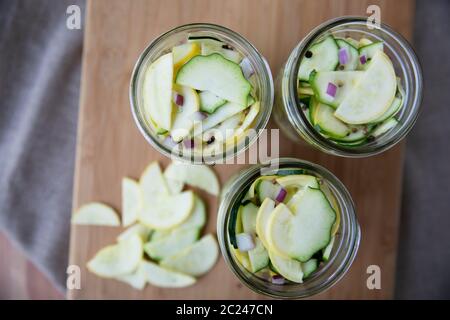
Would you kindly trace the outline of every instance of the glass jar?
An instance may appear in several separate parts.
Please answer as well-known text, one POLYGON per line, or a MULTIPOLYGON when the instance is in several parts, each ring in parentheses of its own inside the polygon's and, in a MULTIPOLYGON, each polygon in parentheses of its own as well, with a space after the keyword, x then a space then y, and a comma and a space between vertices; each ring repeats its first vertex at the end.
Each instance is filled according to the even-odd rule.
POLYGON ((353 202, 349 193, 343 184, 330 172, 321 166, 302 160, 290 158, 275 159, 276 167, 266 165, 254 165, 238 173, 226 183, 221 194, 220 205, 218 214, 217 229, 219 244, 226 263, 239 280, 251 289, 258 293, 277 298, 305 298, 319 293, 331 287, 342 278, 350 267, 357 253, 360 241, 360 229, 356 216, 353 202), (329 260, 324 264, 302 283, 296 283, 274 284, 248 271, 237 259, 232 250, 229 231, 232 225, 233 215, 238 211, 234 209, 241 205, 242 195, 246 193, 253 181, 258 178, 263 170, 264 175, 274 174, 278 169, 302 169, 307 174, 316 176, 320 182, 328 190, 335 201, 335 205, 340 213, 340 224, 337 231, 329 260))
POLYGON ((285 65, 280 71, 276 81, 276 91, 274 117, 279 126, 290 139, 298 142, 303 140, 313 147, 330 154, 347 157, 364 157, 378 154, 392 147, 402 139, 412 128, 418 116, 422 98, 422 71, 417 57, 408 42, 399 34, 383 23, 379 29, 370 30, 367 26, 367 17, 342 17, 330 20, 320 25, 310 32, 296 47, 291 53, 285 65), (372 41, 384 41, 384 50, 391 60, 397 76, 401 78, 401 83, 405 91, 404 103, 402 108, 396 116, 399 124, 375 140, 363 144, 359 146, 343 146, 333 142, 320 134, 310 123, 302 111, 297 91, 297 78, 300 62, 309 47, 314 43, 319 41, 330 34, 334 36, 343 38, 350 37, 355 39, 366 38, 372 41))
POLYGON ((257 140, 260 132, 266 126, 271 114, 274 94, 273 81, 270 69, 266 60, 257 50, 254 46, 238 33, 224 27, 211 24, 197 23, 177 27, 163 34, 151 42, 141 54, 133 70, 130 86, 130 100, 132 113, 136 124, 144 137, 155 149, 166 156, 179 160, 200 163, 216 163, 235 156, 244 151, 257 140), (203 38, 219 40, 238 51, 243 57, 247 57, 254 72, 252 79, 249 80, 254 88, 257 100, 260 101, 260 111, 251 128, 255 130, 253 134, 249 134, 244 138, 239 140, 234 147, 220 149, 214 154, 182 152, 181 148, 174 147, 174 143, 169 143, 158 135, 148 116, 144 113, 143 100, 143 82, 145 71, 149 65, 161 56, 171 51, 174 46, 186 42, 189 38, 203 38))

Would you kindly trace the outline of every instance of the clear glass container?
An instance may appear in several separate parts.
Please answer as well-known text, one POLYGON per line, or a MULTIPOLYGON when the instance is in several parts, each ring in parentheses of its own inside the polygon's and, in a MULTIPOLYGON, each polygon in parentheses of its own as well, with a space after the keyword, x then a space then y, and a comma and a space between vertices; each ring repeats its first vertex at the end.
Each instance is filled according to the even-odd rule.
POLYGON ((422 98, 422 71, 417 57, 409 43, 399 34, 383 23, 379 29, 369 30, 366 24, 367 17, 343 17, 330 20, 320 25, 313 30, 294 48, 284 66, 280 71, 275 84, 276 89, 274 113, 274 117, 279 126, 291 140, 298 142, 305 141, 310 145, 320 150, 333 155, 348 157, 364 157, 378 154, 392 147, 402 139, 412 128, 418 116, 422 98), (343 146, 333 142, 320 134, 310 123, 301 109, 297 89, 297 78, 300 62, 309 47, 314 43, 319 41, 330 34, 334 36, 343 38, 350 37, 357 40, 364 38, 374 41, 384 41, 384 50, 391 60, 397 76, 401 78, 401 83, 405 91, 404 103, 402 108, 396 116, 399 124, 375 140, 358 146, 343 146))
POLYGON ((163 34, 151 42, 141 54, 133 70, 130 86, 130 100, 132 113, 136 124, 144 137, 154 148, 164 155, 178 160, 199 163, 206 163, 211 164, 231 158, 244 151, 257 140, 260 132, 266 126, 271 114, 274 96, 273 80, 269 66, 266 60, 251 43, 239 34, 231 30, 221 26, 211 24, 197 23, 177 27, 163 34), (260 110, 251 127, 257 134, 248 134, 246 138, 241 138, 234 147, 220 150, 214 154, 204 152, 199 154, 194 152, 187 152, 173 146, 158 135, 148 116, 145 114, 142 94, 144 74, 149 65, 161 56, 171 51, 173 47, 187 41, 189 37, 197 37, 210 38, 222 41, 248 59, 254 72, 251 81, 257 99, 260 103, 260 110))
POLYGON ((304 298, 320 293, 337 283, 347 272, 355 258, 360 242, 360 228, 356 217, 354 205, 349 193, 343 184, 330 172, 321 166, 302 160, 290 158, 281 158, 276 161, 278 168, 266 165, 254 165, 238 173, 227 182, 221 194, 217 225, 217 230, 220 247, 224 258, 229 268, 239 279, 243 283, 251 289, 258 293, 277 298, 289 298, 293 299, 304 298), (246 270, 237 259, 232 250, 229 231, 232 225, 233 216, 237 210, 233 210, 241 204, 242 195, 246 193, 253 181, 258 178, 264 169, 264 175, 274 174, 278 169, 302 169, 308 174, 316 176, 321 184, 321 188, 325 185, 331 194, 340 213, 340 224, 336 234, 334 243, 329 260, 324 264, 302 283, 296 283, 288 282, 284 284, 274 284, 246 270))

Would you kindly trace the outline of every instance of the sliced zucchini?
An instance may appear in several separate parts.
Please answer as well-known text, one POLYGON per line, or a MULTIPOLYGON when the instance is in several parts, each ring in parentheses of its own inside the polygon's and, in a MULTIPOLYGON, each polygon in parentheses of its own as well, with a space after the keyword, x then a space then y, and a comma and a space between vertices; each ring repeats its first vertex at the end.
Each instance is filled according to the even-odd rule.
POLYGON ((238 234, 243 232, 242 214, 242 211, 244 207, 244 205, 241 205, 237 211, 235 225, 235 234, 238 234))
POLYGON ((268 253, 265 247, 262 242, 259 238, 255 238, 255 248, 249 251, 248 250, 248 255, 250 262, 251 270, 254 274, 255 273, 265 268, 269 265, 269 258, 268 253))
POLYGON ((309 81, 310 74, 313 70, 320 71, 328 71, 335 70, 338 64, 338 52, 339 48, 336 42, 332 36, 327 36, 324 40, 311 46, 302 59, 300 64, 298 76, 300 80, 309 81))
POLYGON ((384 121, 390 118, 396 114, 400 109, 402 106, 402 98, 396 97, 395 97, 391 105, 387 111, 379 118, 372 122, 375 123, 379 123, 384 121))
POLYGON ((204 202, 196 195, 194 195, 194 207, 192 212, 185 222, 184 222, 175 229, 163 230, 157 230, 153 231, 151 238, 151 242, 170 236, 174 232, 179 229, 192 228, 196 228, 200 230, 203 228, 206 222, 206 210, 204 202))
POLYGON ((235 103, 227 102, 206 118, 202 121, 195 125, 194 130, 194 135, 196 136, 214 127, 220 123, 237 114, 240 113, 248 107, 245 105, 240 105, 235 103))
POLYGON ((357 48, 359 47, 359 41, 356 40, 352 38, 348 37, 344 39, 345 41, 354 47, 357 48))
POLYGON ((224 44, 223 42, 210 39, 205 39, 201 41, 201 54, 204 55, 209 55, 214 53, 218 53, 220 54, 225 58, 235 63, 239 64, 242 59, 242 55, 238 52, 237 51, 224 48, 224 44))
POLYGON ((278 184, 285 188, 293 187, 302 188, 310 187, 315 188, 319 188, 319 185, 316 177, 309 175, 303 174, 299 174, 301 175, 291 175, 278 178, 276 180, 278 184))
POLYGON ((377 51, 383 51, 384 47, 384 45, 382 41, 378 42, 376 42, 363 46, 359 48, 359 54, 360 56, 365 55, 367 59, 369 59, 373 58, 373 57, 377 51))
MULTIPOLYGON (((241 211, 243 206, 238 204, 243 202, 246 197, 248 196, 248 192, 240 194, 235 204, 231 209, 230 216, 230 221, 228 227, 228 231, 231 245, 236 249, 239 247, 237 247, 236 234, 242 233, 242 226, 241 211)), ((251 200, 245 200, 247 202, 251 200)))
POLYGON ((181 66, 183 65, 193 57, 200 54, 201 52, 200 44, 192 42, 191 43, 187 43, 176 46, 172 48, 173 59, 174 69, 174 75, 178 71, 181 66))
POLYGON ((239 105, 246 106, 248 97, 252 87, 250 83, 245 78, 239 65, 226 59, 220 54, 215 53, 207 56, 195 56, 180 69, 175 80, 177 84, 185 85, 194 89, 204 91, 209 91, 222 98, 239 105))
POLYGON ((345 40, 341 39, 337 39, 336 41, 337 45, 338 43, 339 49, 345 49, 347 54, 348 60, 346 64, 344 65, 340 65, 338 68, 339 70, 350 71, 356 70, 358 66, 359 60, 359 53, 357 47, 354 46, 350 43, 345 40))
POLYGON ((216 262, 218 257, 218 246, 216 241, 213 236, 210 234, 205 236, 197 242, 193 244, 177 254, 162 260, 160 266, 192 276, 201 276, 210 270, 216 262))
POLYGON ((314 122, 320 129, 320 131, 324 133, 330 137, 341 138, 346 137, 350 132, 350 128, 343 122, 337 118, 334 114, 334 109, 324 104, 320 103, 316 105, 317 110, 315 113, 315 117, 314 122))
POLYGON ((138 223, 128 228, 120 234, 119 235, 118 234, 117 241, 121 241, 127 239, 133 235, 137 234, 142 240, 144 242, 146 242, 149 237, 152 233, 152 230, 146 226, 143 225, 138 223))
POLYGON ((115 226, 120 226, 120 221, 117 214, 114 209, 102 203, 92 202, 82 206, 73 214, 71 222, 72 224, 87 225, 92 225, 115 226))
POLYGON ((143 207, 140 214, 139 219, 141 223, 151 228, 158 229, 169 229, 177 226, 184 222, 190 215, 194 206, 194 196, 192 191, 186 191, 177 195, 160 198, 153 203, 143 207))
POLYGON ((173 75, 174 70, 172 53, 170 52, 160 57, 148 67, 144 75, 143 94, 144 107, 147 114, 157 126, 158 130, 163 130, 170 131, 172 124, 172 97, 173 75))
POLYGON ((383 42, 379 42, 371 43, 367 45, 360 47, 359 50, 358 68, 359 70, 363 70, 367 69, 370 64, 371 61, 377 51, 379 51, 383 52, 383 48, 384 48, 383 42), (361 59, 364 55, 365 62, 366 63, 362 64, 361 59))
POLYGON ((375 129, 372 133, 371 135, 376 138, 380 136, 388 131, 398 125, 399 122, 394 118, 390 118, 382 123, 378 126, 375 129))
POLYGON ((225 120, 219 124, 214 127, 203 132, 202 138, 204 142, 210 141, 211 137, 215 137, 215 141, 225 141, 232 138, 234 135, 236 130, 240 125, 244 117, 243 113, 238 113, 233 116, 225 120))
POLYGON ((166 168, 165 172, 165 176, 173 180, 180 181, 186 184, 196 187, 205 191, 213 195, 218 195, 220 190, 219 182, 213 170, 209 167, 205 165, 193 165, 185 163, 177 162, 178 163, 173 162, 166 168))
POLYGON ((158 198, 163 197, 169 195, 169 191, 164 177, 159 166, 158 162, 154 161, 148 165, 142 174, 139 181, 141 189, 142 195, 142 205, 152 204, 158 198))
POLYGON ((278 177, 275 175, 267 175, 265 176, 261 176, 254 180, 247 193, 247 198, 252 199, 255 197, 255 192, 257 187, 261 181, 272 181, 278 177))
POLYGON ((392 63, 386 55, 381 51, 377 51, 374 56, 368 68, 360 78, 357 84, 354 88, 344 99, 339 106, 334 114, 336 117, 348 124, 364 124, 372 122, 382 116, 390 107, 395 96, 397 85, 395 73, 392 63))
POLYGON ((180 94, 184 97, 184 101, 182 106, 177 108, 177 110, 170 133, 172 138, 176 143, 181 141, 190 134, 194 126, 194 121, 192 117, 195 113, 199 111, 200 105, 199 97, 196 91, 186 86, 174 85, 174 90, 180 94))
POLYGON ((129 226, 137 221, 138 215, 142 205, 142 201, 140 188, 138 183, 135 180, 125 177, 122 180, 122 226, 129 226))
POLYGON ((321 72, 312 72, 310 82, 315 94, 315 98, 320 102, 328 105, 337 108, 344 99, 354 88, 363 74, 363 71, 325 71, 321 72), (335 96, 333 96, 327 93, 328 87, 329 85, 333 85, 337 87, 335 96))
POLYGON ((262 203, 257 213, 256 222, 256 232, 259 238, 262 242, 264 246, 264 247, 268 248, 269 246, 267 239, 267 227, 269 219, 275 207, 275 202, 271 199, 270 198, 266 198, 262 203))
POLYGON ((281 186, 277 183, 273 183, 272 181, 262 180, 264 181, 260 181, 256 187, 256 193, 260 202, 264 202, 264 199, 269 198, 275 201, 281 189, 281 186))
POLYGON ((167 288, 175 288, 186 287, 192 285, 196 282, 196 279, 190 276, 183 273, 175 272, 148 261, 143 261, 143 266, 146 276, 148 282, 153 285, 158 287, 167 288))
POLYGON ((315 121, 317 114, 317 109, 318 111, 317 105, 320 104, 314 97, 311 97, 309 105, 309 120, 310 122, 314 127, 317 123, 315 121))
POLYGON ((311 258, 314 253, 323 248, 329 243, 331 235, 331 230, 336 218, 336 214, 322 191, 318 189, 308 188, 301 191, 301 195, 291 204, 290 209, 281 202, 274 211, 269 221, 268 230, 268 235, 270 248, 274 248, 276 252, 280 252, 282 256, 287 256, 300 261, 305 262, 311 258))
POLYGON ((115 277, 115 279, 120 281, 126 283, 136 289, 140 290, 144 289, 145 286, 147 282, 147 277, 143 266, 142 260, 141 262, 135 271, 129 274, 127 274, 115 277))
POLYGON ((302 268, 304 275, 304 277, 305 279, 309 277, 312 273, 316 271, 319 265, 318 260, 316 259, 311 259, 303 263, 302 264, 302 268))
POLYGON ((270 259, 270 250, 269 252, 269 268, 272 272, 276 274, 280 274, 280 273, 276 267, 275 267, 270 259))
POLYGON ((332 249, 333 249, 334 242, 335 240, 335 236, 333 236, 328 244, 323 250, 323 254, 322 258, 324 261, 328 261, 330 257, 332 249))
MULTIPOLYGON (((232 138, 236 138, 238 139, 244 134, 246 129, 251 126, 251 125, 254 121, 259 113, 260 109, 260 102, 258 101, 256 102, 255 102, 251 105, 240 126, 236 129, 234 134, 232 138)), ((226 140, 229 144, 230 140, 230 139, 226 140)))
POLYGON ((305 95, 309 96, 314 95, 314 92, 312 88, 310 87, 300 87, 298 90, 299 95, 305 95))
POLYGON ((251 271, 251 266, 248 254, 247 252, 243 252, 238 249, 232 248, 231 248, 234 255, 238 261, 243 267, 249 271, 251 271))
POLYGON ((213 93, 209 91, 202 91, 199 93, 200 105, 200 109, 201 111, 209 113, 209 114, 214 113, 216 109, 220 107, 226 103, 226 100, 219 97, 213 93))
POLYGON ((288 258, 281 256, 272 251, 269 251, 269 256, 271 264, 275 272, 281 275, 285 278, 293 282, 298 283, 302 283, 304 274, 302 268, 301 262, 288 258))
POLYGON ((255 205, 250 202, 244 206, 242 206, 241 213, 243 232, 252 235, 256 233, 256 221, 257 215, 259 208, 255 205))
POLYGON ((204 226, 206 222, 206 216, 207 216, 205 203, 204 202, 199 196, 195 195, 194 196, 194 206, 193 210, 191 214, 185 222, 180 225, 181 228, 197 228, 202 229, 204 226))
POLYGON ((361 38, 358 42, 358 46, 357 44, 358 49, 363 47, 366 46, 367 46, 373 43, 373 41, 369 39, 365 38, 361 38))
POLYGON ((149 256, 155 260, 161 260, 168 257, 173 255, 181 251, 187 247, 192 244, 199 238, 200 232, 199 228, 193 227, 195 228, 178 228, 171 232, 169 235, 159 239, 150 241, 144 245, 144 250, 149 256))
POLYGON ((108 246, 100 250, 87 264, 87 268, 92 272, 98 275, 98 276, 110 278, 132 273, 137 267, 142 258, 143 252, 143 247, 142 240, 139 236, 135 234, 124 240, 117 243, 117 244, 108 246))

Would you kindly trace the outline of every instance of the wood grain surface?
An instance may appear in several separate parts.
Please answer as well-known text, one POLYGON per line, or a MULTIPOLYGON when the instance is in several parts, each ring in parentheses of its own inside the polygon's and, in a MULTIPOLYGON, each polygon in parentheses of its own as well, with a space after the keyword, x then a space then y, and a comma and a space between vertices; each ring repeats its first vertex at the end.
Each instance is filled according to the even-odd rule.
MULTIPOLYGON (((253 43, 266 58, 275 74, 299 40, 313 28, 325 20, 342 15, 366 15, 367 4, 379 4, 382 10, 382 20, 410 39, 413 21, 413 2, 408 0, 392 1, 361 1, 231 0, 180 0, 148 1, 97 0, 88 2, 86 21, 74 195, 74 208, 93 200, 105 202, 120 209, 120 183, 123 176, 137 177, 151 160, 158 160, 164 167, 170 161, 148 145, 135 126, 130 112, 128 90, 132 69, 138 56, 151 40, 163 32, 182 24, 197 22, 209 22, 223 25, 240 33, 253 43)), ((301 145, 292 143, 282 136, 280 155, 306 159, 321 164, 337 175, 349 189, 356 204, 358 217, 362 230, 361 246, 356 260, 344 279, 337 286, 314 298, 351 299, 368 299, 391 298, 393 293, 402 175, 403 143, 382 155, 364 159, 346 159, 330 156, 301 145), (366 286, 366 267, 373 264, 380 265, 382 272, 382 290, 368 290, 366 286)), ((116 281, 102 279, 88 272, 85 267, 86 262, 102 247, 114 241, 121 228, 71 226, 70 263, 82 267, 82 289, 69 291, 68 298, 77 299, 91 298, 158 299, 255 299, 264 298, 241 285, 221 259, 210 273, 200 279, 194 286, 183 289, 163 289, 149 286, 142 292, 116 281)), ((215 169, 222 183, 242 167, 237 165, 216 165, 215 169)), ((209 206, 208 232, 215 232, 217 200, 206 196, 209 206)))

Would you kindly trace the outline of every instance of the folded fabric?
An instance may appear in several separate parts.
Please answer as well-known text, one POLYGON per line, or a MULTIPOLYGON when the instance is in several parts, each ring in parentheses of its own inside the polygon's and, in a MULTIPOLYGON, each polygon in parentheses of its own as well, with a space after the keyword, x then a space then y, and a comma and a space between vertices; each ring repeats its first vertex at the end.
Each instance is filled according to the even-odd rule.
POLYGON ((69 233, 78 108, 83 30, 69 30, 66 25, 67 6, 75 4, 84 12, 84 1, 74 0, 46 0, 34 1, 0 1, 0 186, 0 230, 8 235, 52 281, 61 290, 65 290, 65 282, 68 253, 69 233))

